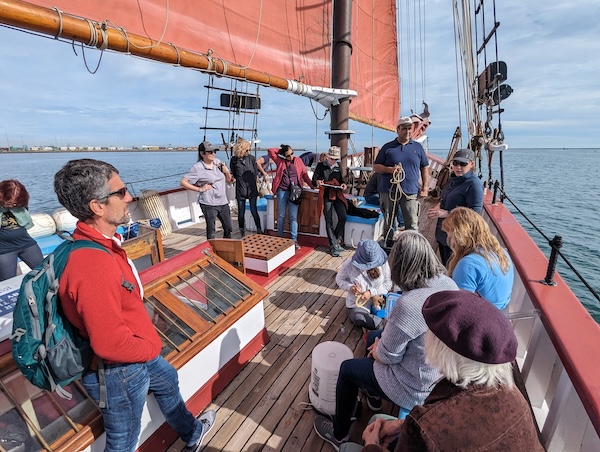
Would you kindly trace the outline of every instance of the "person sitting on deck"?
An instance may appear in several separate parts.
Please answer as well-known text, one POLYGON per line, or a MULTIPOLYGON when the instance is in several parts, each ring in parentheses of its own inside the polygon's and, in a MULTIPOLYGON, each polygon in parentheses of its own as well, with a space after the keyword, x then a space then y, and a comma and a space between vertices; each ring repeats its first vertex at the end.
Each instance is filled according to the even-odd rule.
POLYGON ((404 420, 375 419, 363 432, 364 447, 346 443, 338 450, 342 452, 425 451, 543 451, 529 405, 514 383, 512 363, 516 357, 517 339, 507 318, 477 294, 463 290, 439 292, 430 296, 423 305, 423 316, 429 329, 425 336, 426 361, 441 372, 443 377, 435 386, 422 406, 415 406, 404 420), (396 447, 391 443, 397 439, 396 447))
POLYGON ((336 448, 348 440, 352 413, 360 387, 367 393, 367 405, 374 411, 381 410, 381 399, 385 398, 400 406, 401 413, 408 413, 414 405, 422 404, 440 375, 438 371, 425 363, 424 338, 427 328, 421 310, 426 298, 437 292, 447 290, 457 290, 456 284, 444 274, 444 269, 426 238, 416 231, 406 231, 401 233, 393 247, 389 259, 392 280, 403 292, 387 318, 383 331, 372 331, 367 338, 368 357, 346 360, 341 364, 336 387, 336 406, 333 421, 324 416, 317 416, 314 421, 314 427, 318 435, 336 448))
POLYGON ((447 273, 457 284, 461 288, 477 293, 501 310, 507 311, 512 292, 514 277, 514 267, 508 253, 501 246, 496 237, 492 235, 488 225, 480 214, 468 208, 462 207, 456 207, 442 223, 442 228, 448 235, 448 240, 452 253, 447 269, 447 273))
POLYGON ((374 331, 381 323, 383 319, 371 313, 371 307, 373 303, 372 297, 385 295, 392 289, 392 283, 389 265, 387 261, 387 255, 377 242, 373 240, 364 240, 359 242, 355 254, 343 263, 336 277, 336 282, 339 287, 347 292, 346 305, 348 316, 354 325, 374 331))

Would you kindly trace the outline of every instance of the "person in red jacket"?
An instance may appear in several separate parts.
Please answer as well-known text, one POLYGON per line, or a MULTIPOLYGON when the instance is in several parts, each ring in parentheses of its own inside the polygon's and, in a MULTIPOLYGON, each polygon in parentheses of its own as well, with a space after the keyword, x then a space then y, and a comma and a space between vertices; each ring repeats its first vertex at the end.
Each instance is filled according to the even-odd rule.
POLYGON ((130 221, 128 205, 133 200, 114 166, 98 160, 82 159, 70 161, 55 174, 54 187, 60 203, 79 220, 72 236, 77 240, 91 240, 103 246, 110 252, 85 248, 72 251, 60 280, 59 299, 65 314, 83 336, 88 338, 95 355, 103 361, 106 383, 102 389, 95 365, 83 375, 82 382, 90 397, 98 403, 101 390, 106 389, 106 407, 101 408, 106 436, 106 451, 135 451, 140 432, 142 411, 148 391, 152 391, 166 420, 186 443, 186 451, 199 451, 203 439, 215 421, 215 411, 209 411, 196 418, 187 409, 179 391, 177 371, 160 356, 162 342, 145 309, 143 301, 143 288, 136 270, 121 246, 121 236, 116 233, 118 226, 130 221))
POLYGON ((277 216, 278 236, 283 237, 286 210, 289 210, 290 220, 290 231, 292 240, 294 240, 296 249, 300 248, 297 240, 298 232, 298 223, 297 218, 299 206, 289 201, 290 188, 291 182, 301 187, 304 181, 310 188, 314 188, 312 181, 308 174, 305 166, 303 162, 300 158, 294 156, 294 152, 290 145, 282 144, 280 148, 268 148, 269 157, 276 163, 276 173, 272 183, 272 192, 276 194, 278 206, 277 216))

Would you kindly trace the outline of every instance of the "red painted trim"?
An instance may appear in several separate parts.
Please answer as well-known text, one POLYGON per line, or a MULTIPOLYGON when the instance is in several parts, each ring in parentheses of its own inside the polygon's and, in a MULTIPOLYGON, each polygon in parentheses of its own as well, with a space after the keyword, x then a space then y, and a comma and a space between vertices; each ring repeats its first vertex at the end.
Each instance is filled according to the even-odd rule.
POLYGON ((140 278, 143 285, 144 285, 184 266, 202 257, 205 249, 210 249, 210 243, 206 241, 200 244, 164 261, 152 266, 147 269, 140 272, 140 278))
POLYGON ((282 273, 291 268, 306 255, 315 249, 303 245, 300 250, 296 250, 295 255, 268 274, 247 270, 246 275, 255 282, 263 287, 265 287, 279 277, 282 273))
MULTIPOLYGON (((192 414, 196 415, 206 408, 211 402, 237 375, 243 368, 264 346, 270 340, 266 328, 259 333, 234 357, 223 366, 208 382, 186 401, 187 407, 192 414)), ((152 452, 164 450, 177 439, 177 435, 169 425, 165 422, 136 450, 139 452, 152 452)))
POLYGON ((492 194, 488 193, 485 198, 484 207, 507 247, 517 270, 520 275, 526 290, 534 305, 541 313, 541 320, 598 434, 600 435, 600 362, 597 351, 600 343, 600 327, 586 310, 561 277, 557 273, 554 279, 557 285, 553 287, 544 285, 539 282, 545 278, 548 260, 532 239, 503 204, 491 205, 492 194))

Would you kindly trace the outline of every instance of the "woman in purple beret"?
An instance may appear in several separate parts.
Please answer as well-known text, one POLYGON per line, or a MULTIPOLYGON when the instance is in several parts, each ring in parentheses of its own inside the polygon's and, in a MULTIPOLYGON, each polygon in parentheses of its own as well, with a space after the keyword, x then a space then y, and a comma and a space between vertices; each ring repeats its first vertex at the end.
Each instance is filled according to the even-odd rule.
POLYGON ((514 383, 512 363, 516 357, 517 341, 509 320, 490 303, 478 295, 465 290, 436 292, 425 301, 422 311, 429 330, 425 337, 425 350, 427 362, 440 371, 443 376, 436 384, 422 406, 415 406, 404 420, 375 419, 363 432, 364 447, 350 445, 341 447, 339 451, 381 452, 385 450, 406 451, 543 451, 529 405, 514 383), (397 440, 395 449, 391 443, 397 440))

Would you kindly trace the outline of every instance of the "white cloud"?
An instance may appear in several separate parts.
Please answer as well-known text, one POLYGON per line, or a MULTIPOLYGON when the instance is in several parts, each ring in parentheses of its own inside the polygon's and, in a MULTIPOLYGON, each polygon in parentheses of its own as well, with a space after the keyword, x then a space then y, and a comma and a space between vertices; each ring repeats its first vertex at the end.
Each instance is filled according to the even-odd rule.
MULTIPOLYGON (((3 69, 0 78, 0 144, 56 144, 140 145, 145 143, 194 145, 202 139, 205 113, 207 77, 198 72, 106 52, 96 74, 92 75, 85 69, 81 47, 76 47, 77 57, 69 45, 0 27, 0 59, 3 69)), ((538 147, 597 146, 600 93, 596 85, 600 66, 597 56, 600 52, 599 31, 600 3, 594 0, 555 4, 540 0, 521 1, 505 0, 497 2, 497 14, 501 25, 498 32, 500 57, 508 66, 508 81, 515 91, 502 105, 505 111, 502 117, 506 140, 514 147, 538 147)), ((426 3, 426 100, 432 113, 430 144, 432 148, 447 148, 458 122, 451 1, 437 0, 426 3)), ((323 121, 316 121, 309 100, 271 89, 261 88, 263 107, 258 119, 259 135, 264 147, 288 143, 295 147, 326 148, 328 143, 329 116, 323 121)), ((359 150, 372 144, 380 146, 394 137, 393 133, 377 130, 352 122, 349 127, 357 132, 353 140, 359 150)), ((408 113, 412 108, 420 112, 421 80, 415 80, 416 92, 409 95, 404 76, 402 113, 408 113)), ((98 51, 87 49, 85 55, 89 68, 95 68, 100 55, 98 51)), ((220 141, 218 132, 210 132, 208 137, 214 141, 220 141)), ((318 106, 317 115, 323 117, 323 108, 318 106)))

